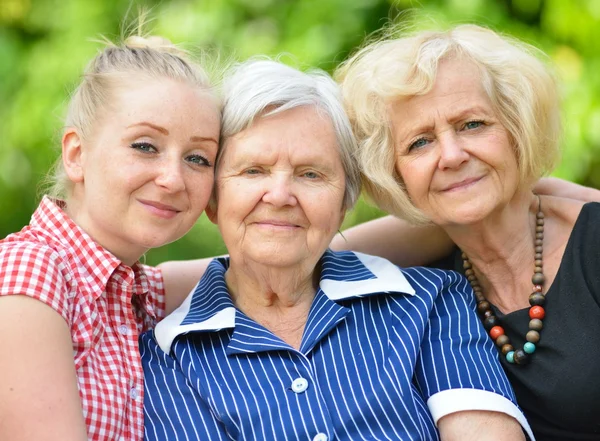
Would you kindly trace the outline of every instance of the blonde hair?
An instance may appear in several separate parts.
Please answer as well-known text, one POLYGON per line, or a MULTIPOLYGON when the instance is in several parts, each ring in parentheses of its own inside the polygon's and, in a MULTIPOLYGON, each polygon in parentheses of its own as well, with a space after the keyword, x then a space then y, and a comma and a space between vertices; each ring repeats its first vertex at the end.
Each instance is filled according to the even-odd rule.
POLYGON ((453 56, 478 66, 482 76, 482 84, 500 121, 511 137, 520 171, 521 185, 530 185, 541 176, 552 170, 558 160, 561 129, 558 91, 553 75, 542 60, 543 53, 532 46, 476 25, 459 25, 447 31, 423 31, 400 38, 386 38, 368 44, 340 66, 335 77, 341 84, 344 102, 359 144, 357 158, 360 164, 363 183, 367 194, 381 209, 415 223, 423 223, 428 221, 424 214, 413 205, 395 168, 394 141, 390 128, 389 103, 412 96, 425 94, 433 88, 436 79, 438 66, 441 60, 453 56))
MULTIPOLYGON (((102 112, 108 111, 116 93, 116 87, 134 75, 136 80, 165 78, 183 82, 202 89, 211 89, 210 81, 207 72, 189 58, 186 52, 178 48, 167 39, 157 36, 146 37, 135 35, 126 38, 120 45, 105 41, 107 45, 86 67, 81 82, 71 95, 64 126, 76 128, 84 141, 92 136, 96 124, 101 117, 102 112)), ((66 199, 71 192, 72 184, 65 173, 60 157, 49 174, 47 194, 55 199, 66 199)))

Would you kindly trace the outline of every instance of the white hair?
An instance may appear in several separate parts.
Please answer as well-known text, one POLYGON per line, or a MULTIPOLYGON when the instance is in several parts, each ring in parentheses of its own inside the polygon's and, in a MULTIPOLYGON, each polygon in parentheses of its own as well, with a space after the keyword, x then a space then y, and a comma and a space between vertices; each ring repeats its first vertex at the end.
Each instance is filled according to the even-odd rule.
POLYGON ((357 147, 350 123, 343 106, 339 87, 326 72, 315 70, 303 72, 279 62, 265 59, 254 59, 233 66, 225 77, 223 85, 223 109, 221 133, 221 146, 217 158, 217 166, 229 138, 250 127, 257 118, 272 115, 302 106, 313 106, 329 118, 333 126, 346 179, 344 202, 344 209, 351 209, 360 195, 361 183, 359 169, 354 157, 357 147))

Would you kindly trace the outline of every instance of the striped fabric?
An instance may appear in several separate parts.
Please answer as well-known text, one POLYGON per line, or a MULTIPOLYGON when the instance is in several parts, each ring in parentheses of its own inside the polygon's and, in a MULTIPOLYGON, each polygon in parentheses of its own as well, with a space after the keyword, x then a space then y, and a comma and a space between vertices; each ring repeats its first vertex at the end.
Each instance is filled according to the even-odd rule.
POLYGON ((511 388, 499 364, 496 351, 475 314, 473 296, 465 279, 453 272, 422 268, 401 270, 383 259, 351 252, 336 253, 328 251, 323 255, 320 287, 312 304, 299 351, 294 349, 235 308, 226 289, 224 274, 229 262, 225 259, 214 260, 196 288, 177 311, 158 324, 155 331, 143 334, 140 342, 145 378, 145 440, 435 440, 439 439, 435 423, 440 417, 456 411, 478 409, 505 412, 518 419, 528 432, 528 426, 516 404, 511 388))

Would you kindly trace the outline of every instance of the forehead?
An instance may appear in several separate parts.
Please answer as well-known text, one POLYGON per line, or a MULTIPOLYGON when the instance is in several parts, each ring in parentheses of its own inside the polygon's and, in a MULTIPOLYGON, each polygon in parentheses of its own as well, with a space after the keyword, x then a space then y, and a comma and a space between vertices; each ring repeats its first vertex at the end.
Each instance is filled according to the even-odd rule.
POLYGON ((138 82, 131 80, 125 80, 119 86, 115 88, 112 100, 115 103, 110 111, 120 120, 148 120, 166 123, 187 123, 191 125, 218 125, 220 121, 220 116, 216 99, 211 92, 191 84, 166 78, 152 79, 143 78, 138 82))
POLYGON ((482 71, 475 63, 467 59, 459 57, 453 57, 446 59, 442 59, 439 64, 435 81, 431 90, 424 94, 401 99, 391 102, 389 106, 390 114, 395 129, 400 129, 405 126, 430 118, 441 115, 450 118, 456 115, 468 112, 477 109, 493 113, 492 103, 484 87, 482 71))
POLYGON ((227 142, 227 147, 224 152, 223 161, 242 161, 251 159, 265 161, 274 161, 284 155, 292 161, 301 162, 325 162, 330 163, 341 162, 335 131, 329 117, 323 112, 312 106, 301 106, 272 115, 260 117, 248 128, 233 136, 227 142))

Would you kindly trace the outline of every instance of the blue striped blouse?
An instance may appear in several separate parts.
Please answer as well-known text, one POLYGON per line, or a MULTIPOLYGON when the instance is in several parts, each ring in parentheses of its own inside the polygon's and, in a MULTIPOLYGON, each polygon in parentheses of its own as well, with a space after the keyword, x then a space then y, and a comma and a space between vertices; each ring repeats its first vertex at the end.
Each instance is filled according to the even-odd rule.
POLYGON ((154 332, 142 334, 140 343, 145 379, 145 440, 439 440, 436 421, 448 413, 464 410, 493 410, 507 413, 517 419, 532 438, 529 427, 517 406, 511 387, 498 361, 497 353, 476 315, 473 296, 467 281, 457 273, 425 268, 399 269, 384 259, 357 253, 328 251, 323 255, 320 286, 311 307, 299 351, 293 348, 235 308, 226 287, 224 275, 229 262, 226 258, 213 261, 202 279, 180 308, 159 323, 154 332))

